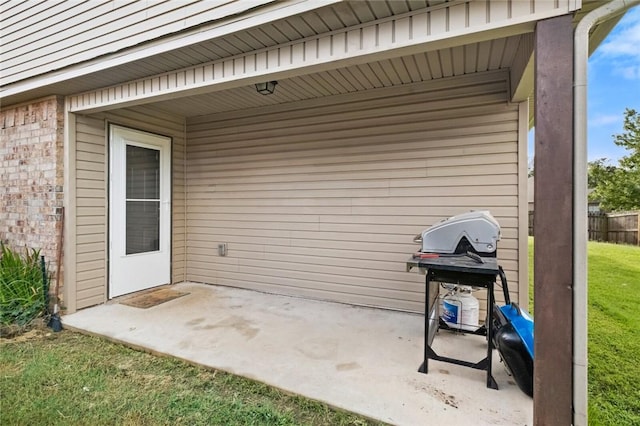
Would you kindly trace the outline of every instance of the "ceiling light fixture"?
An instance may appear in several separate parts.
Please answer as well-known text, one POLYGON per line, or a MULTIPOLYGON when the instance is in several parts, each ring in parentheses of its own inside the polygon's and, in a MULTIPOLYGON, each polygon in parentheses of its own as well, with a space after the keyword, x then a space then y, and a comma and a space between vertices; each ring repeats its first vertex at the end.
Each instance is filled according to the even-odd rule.
POLYGON ((256 87, 257 92, 263 95, 268 95, 273 94, 275 90, 275 86, 277 85, 277 81, 267 81, 269 82, 259 83, 255 84, 255 89, 256 87))

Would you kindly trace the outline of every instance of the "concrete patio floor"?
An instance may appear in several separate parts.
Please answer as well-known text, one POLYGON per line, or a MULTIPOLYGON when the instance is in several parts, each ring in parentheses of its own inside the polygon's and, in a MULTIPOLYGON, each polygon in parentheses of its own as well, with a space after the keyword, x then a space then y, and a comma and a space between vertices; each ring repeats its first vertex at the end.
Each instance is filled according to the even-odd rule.
MULTIPOLYGON (((428 374, 417 373, 423 351, 423 315, 419 315, 282 296, 231 288, 182 282, 169 288, 190 294, 147 309, 136 308, 113 301, 63 317, 64 327, 104 336, 111 340, 257 380, 279 388, 372 418, 397 425, 458 425, 479 424, 532 425, 533 401, 519 390, 494 351, 493 371, 500 390, 486 389, 486 372, 430 360, 428 374)), ((435 338, 434 349, 441 355, 459 357, 475 363, 486 355, 486 341, 483 337, 456 335, 441 331, 435 338)))

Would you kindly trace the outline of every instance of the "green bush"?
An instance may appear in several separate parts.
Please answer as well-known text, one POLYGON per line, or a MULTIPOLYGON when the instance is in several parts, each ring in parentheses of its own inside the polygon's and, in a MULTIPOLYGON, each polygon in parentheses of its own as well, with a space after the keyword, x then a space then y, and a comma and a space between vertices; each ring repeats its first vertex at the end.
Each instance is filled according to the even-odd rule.
POLYGON ((25 255, 21 256, 0 242, 0 324, 5 325, 16 324, 20 326, 24 326, 44 312, 46 307, 46 302, 45 298, 46 292, 42 269, 39 264, 40 251, 35 249, 25 250, 25 255))

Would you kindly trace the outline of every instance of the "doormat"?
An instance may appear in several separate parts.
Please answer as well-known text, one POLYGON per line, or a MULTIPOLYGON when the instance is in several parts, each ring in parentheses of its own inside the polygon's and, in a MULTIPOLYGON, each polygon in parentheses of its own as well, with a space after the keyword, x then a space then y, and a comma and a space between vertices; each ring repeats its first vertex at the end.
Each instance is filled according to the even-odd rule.
POLYGON ((181 292, 174 290, 165 288, 152 291, 148 293, 137 295, 122 301, 120 303, 129 306, 145 309, 158 305, 162 303, 190 294, 185 292, 181 292))

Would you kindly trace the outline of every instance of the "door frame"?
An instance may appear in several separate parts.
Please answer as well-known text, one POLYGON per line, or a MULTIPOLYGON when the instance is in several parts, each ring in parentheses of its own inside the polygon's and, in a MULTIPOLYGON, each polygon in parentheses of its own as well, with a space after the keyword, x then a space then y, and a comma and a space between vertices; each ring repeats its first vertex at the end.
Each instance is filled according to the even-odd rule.
MULTIPOLYGON (((169 206, 166 228, 166 236, 164 236, 167 246, 166 248, 168 260, 168 271, 167 282, 161 284, 153 285, 146 288, 151 288, 165 284, 171 284, 173 280, 172 278, 173 262, 173 213, 173 138, 170 136, 115 123, 107 122, 107 142, 108 148, 107 171, 108 200, 106 212, 107 216, 107 269, 106 274, 107 300, 144 290, 145 289, 135 290, 130 292, 114 295, 112 289, 113 266, 112 257, 114 251, 112 237, 112 230, 114 230, 114 219, 112 213, 112 202, 114 195, 114 188, 113 175, 114 151, 113 132, 117 129, 127 132, 131 132, 140 134, 146 137, 150 136, 165 139, 166 146, 160 148, 160 152, 166 152, 166 158, 160 158, 161 166, 166 161, 168 164, 163 168, 167 169, 168 200, 169 206)), ((163 236, 162 237, 163 228, 161 219, 160 230, 160 244, 162 244, 163 236)), ((160 203, 161 207, 164 203, 161 199, 160 203)), ((144 147, 145 143, 138 145, 144 147)), ((160 251, 164 250, 161 245, 160 251)), ((135 254, 131 256, 136 256, 139 254, 135 254)))

